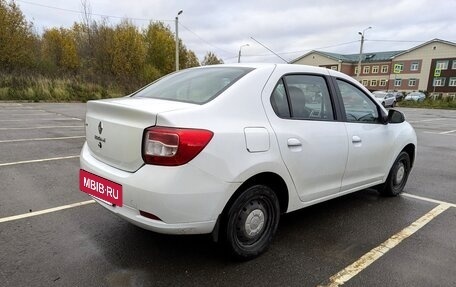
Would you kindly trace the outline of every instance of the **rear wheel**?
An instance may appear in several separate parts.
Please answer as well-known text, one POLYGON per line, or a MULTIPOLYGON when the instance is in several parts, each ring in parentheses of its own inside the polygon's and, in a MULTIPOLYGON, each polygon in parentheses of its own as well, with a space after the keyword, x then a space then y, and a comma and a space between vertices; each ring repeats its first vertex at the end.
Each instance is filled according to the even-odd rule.
POLYGON ((233 203, 227 212, 224 225, 224 241, 233 256, 238 259, 243 260, 248 260, 256 257, 265 251, 269 245, 277 229, 280 216, 280 208, 277 196, 271 188, 263 185, 256 185, 246 189, 233 203))
POLYGON ((396 196, 403 192, 403 188, 404 188, 407 181, 411 166, 410 157, 407 152, 401 152, 394 163, 390 171, 387 179, 385 183, 377 187, 378 192, 385 196, 396 196))

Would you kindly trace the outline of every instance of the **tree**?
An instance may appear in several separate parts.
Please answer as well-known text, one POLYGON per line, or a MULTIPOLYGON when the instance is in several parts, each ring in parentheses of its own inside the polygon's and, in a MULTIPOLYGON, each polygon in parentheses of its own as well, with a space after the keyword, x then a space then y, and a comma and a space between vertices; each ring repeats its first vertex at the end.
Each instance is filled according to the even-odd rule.
POLYGON ((42 39, 42 51, 43 59, 48 62, 51 66, 61 71, 67 72, 71 72, 75 73, 79 67, 80 61, 73 32, 71 30, 63 28, 58 29, 56 28, 52 28, 44 32, 42 39))
POLYGON ((146 55, 146 51, 143 38, 137 27, 133 25, 130 21, 125 20, 116 26, 114 31, 112 47, 112 71, 118 80, 122 81, 125 86, 132 87, 137 85, 140 73, 144 68, 146 55))
POLYGON ((146 62, 152 67, 159 71, 161 75, 164 75, 174 71, 175 67, 175 42, 173 34, 169 27, 165 26, 162 22, 157 22, 153 23, 150 23, 146 30, 144 32, 144 39, 146 47, 146 62))
POLYGON ((6 70, 17 70, 35 65, 36 61, 36 46, 38 39, 32 32, 33 25, 27 22, 19 7, 13 2, 8 3, 4 0, 0 0, 0 68, 6 70))
POLYGON ((218 58, 215 54, 211 52, 207 52, 202 62, 201 63, 202 66, 209 65, 222 64, 224 63, 223 60, 218 58))

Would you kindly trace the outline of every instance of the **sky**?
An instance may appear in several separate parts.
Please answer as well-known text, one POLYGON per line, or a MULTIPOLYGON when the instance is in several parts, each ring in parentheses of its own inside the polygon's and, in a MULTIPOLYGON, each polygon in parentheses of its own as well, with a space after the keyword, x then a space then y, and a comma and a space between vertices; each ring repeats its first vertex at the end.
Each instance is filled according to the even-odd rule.
MULTIPOLYGON (((145 28, 150 21, 162 21, 175 32, 175 17, 180 10, 184 11, 179 17, 179 36, 188 49, 193 50, 201 61, 209 50, 214 53, 226 63, 238 62, 238 53, 241 48, 241 62, 268 62, 281 63, 295 59, 313 50, 351 54, 359 53, 361 36, 357 33, 365 30, 365 39, 363 52, 372 52, 405 50, 436 38, 456 43, 456 0, 305 0, 282 0, 278 1, 242 0, 219 1, 173 0, 86 0, 90 8, 92 20, 106 20, 114 26, 123 18, 128 18, 140 28, 145 28), (283 60, 269 51, 264 46, 278 54, 283 60)), ((82 21, 82 7, 81 0, 16 0, 27 20, 32 22, 37 32, 41 33, 45 28, 60 27, 71 27, 73 23, 82 21)))

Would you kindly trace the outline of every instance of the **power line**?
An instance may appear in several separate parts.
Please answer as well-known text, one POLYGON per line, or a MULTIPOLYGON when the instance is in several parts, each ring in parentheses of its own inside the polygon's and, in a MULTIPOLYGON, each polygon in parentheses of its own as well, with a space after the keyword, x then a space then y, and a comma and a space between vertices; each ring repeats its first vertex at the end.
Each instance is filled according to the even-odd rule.
POLYGON ((206 44, 218 50, 224 51, 225 53, 229 54, 233 54, 233 53, 218 47, 212 44, 204 39, 196 33, 184 25, 180 22, 179 21, 179 25, 183 27, 185 29, 191 33, 206 44))
MULTIPOLYGON (((302 50, 292 51, 281 52, 277 52, 277 54, 282 55, 299 53, 303 53, 308 52, 313 50, 317 50, 335 47, 341 46, 354 43, 359 42, 359 40, 355 40, 355 41, 344 42, 342 43, 326 46, 319 47, 311 49, 302 50)), ((256 54, 250 55, 246 54, 248 55, 243 55, 243 57, 261 57, 274 56, 274 54, 256 54)), ((223 60, 228 60, 232 59, 237 58, 237 56, 235 57, 226 58, 223 60)))
POLYGON ((373 40, 367 39, 364 41, 379 42, 389 42, 406 43, 423 43, 428 41, 429 40, 424 41, 410 40, 373 40))
POLYGON ((155 19, 157 20, 142 18, 137 18, 121 16, 104 14, 94 13, 90 12, 86 12, 70 9, 52 6, 26 1, 20 0, 16 0, 16 2, 18 2, 27 4, 46 8, 51 9, 68 12, 73 13, 81 14, 85 14, 102 17, 106 18, 110 18, 125 19, 139 21, 148 21, 146 22, 155 21, 170 22, 174 22, 174 20, 161 20, 155 19))

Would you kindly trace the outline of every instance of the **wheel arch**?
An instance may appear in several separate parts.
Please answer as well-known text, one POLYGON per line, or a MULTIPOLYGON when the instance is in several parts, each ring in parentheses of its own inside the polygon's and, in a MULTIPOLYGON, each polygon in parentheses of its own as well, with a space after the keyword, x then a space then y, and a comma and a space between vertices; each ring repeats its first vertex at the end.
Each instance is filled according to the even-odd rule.
POLYGON ((231 196, 225 205, 220 215, 218 216, 216 224, 212 233, 213 240, 217 242, 219 238, 219 234, 221 225, 224 224, 226 214, 229 209, 235 200, 249 187, 260 184, 265 185, 271 188, 277 196, 279 201, 280 211, 281 214, 285 213, 288 209, 289 203, 289 190, 285 181, 281 176, 276 173, 272 172, 262 172, 252 176, 241 184, 241 185, 231 196))
POLYGON ((404 151, 409 155, 410 161, 410 167, 412 168, 414 164, 415 158, 415 154, 416 148, 414 144, 410 143, 403 148, 401 152, 404 151))

